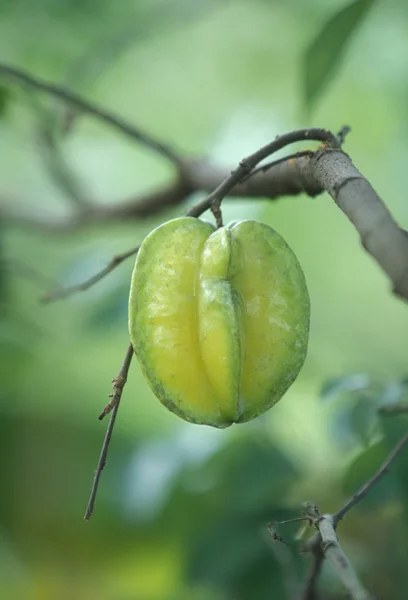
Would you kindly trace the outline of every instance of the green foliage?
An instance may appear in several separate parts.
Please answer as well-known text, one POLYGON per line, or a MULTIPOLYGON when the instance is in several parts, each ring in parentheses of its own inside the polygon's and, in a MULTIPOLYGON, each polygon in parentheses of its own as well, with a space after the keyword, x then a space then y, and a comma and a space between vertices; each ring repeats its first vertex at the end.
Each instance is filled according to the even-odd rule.
POLYGON ((12 101, 12 96, 11 92, 9 88, 3 85, 0 85, 0 119, 1 119, 7 114, 7 110, 9 106, 9 105, 12 101))
POLYGON ((354 33, 368 15, 376 0, 355 0, 339 11, 326 22, 305 52, 303 74, 303 91, 306 107, 310 110, 321 96, 329 81, 333 78, 343 59, 345 51, 354 33))
MULTIPOLYGON (((345 475, 343 482, 343 489, 346 495, 350 496, 354 494, 368 479, 367 475, 373 473, 378 470, 387 457, 389 452, 387 445, 382 441, 361 452, 351 463, 345 475)), ((361 511, 376 508, 388 501, 392 500, 395 496, 396 489, 394 477, 388 477, 378 484, 356 508, 355 510, 361 511)))
POLYGON ((356 435, 357 439, 363 446, 368 447, 372 440, 374 429, 378 421, 377 412, 378 409, 376 405, 370 398, 360 395, 356 399, 350 415, 350 425, 352 433, 356 435))
POLYGON ((369 377, 365 374, 359 373, 357 374, 347 374, 331 379, 324 384, 320 393, 322 399, 325 400, 335 398, 342 393, 347 392, 353 392, 366 389, 369 384, 369 377))

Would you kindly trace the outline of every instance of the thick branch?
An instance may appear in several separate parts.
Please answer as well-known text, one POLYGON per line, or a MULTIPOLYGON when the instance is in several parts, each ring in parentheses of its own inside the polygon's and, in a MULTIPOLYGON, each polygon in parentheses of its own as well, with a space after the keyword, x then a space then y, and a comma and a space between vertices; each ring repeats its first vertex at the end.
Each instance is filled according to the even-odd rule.
MULTIPOLYGON (((324 189, 317 183, 310 166, 310 155, 287 159, 276 164, 267 171, 261 170, 235 185, 229 196, 235 198, 260 198, 274 200, 287 195, 292 196, 304 193, 312 197, 321 193, 324 189)), ((221 185, 229 175, 228 171, 206 161, 191 161, 186 164, 185 171, 193 189, 210 193, 221 185)), ((204 207, 208 204, 208 199, 203 199, 204 207)))
POLYGON ((222 176, 214 182, 215 169, 203 182, 202 174, 205 163, 183 162, 173 149, 116 116, 57 85, 45 82, 21 70, 0 63, 0 74, 8 77, 20 84, 49 94, 82 111, 95 116, 162 155, 176 165, 180 176, 176 184, 143 197, 136 198, 131 201, 107 207, 83 210, 68 219, 56 219, 5 211, 0 214, 3 220, 58 232, 67 231, 89 223, 119 220, 135 217, 141 218, 158 211, 167 206, 183 202, 191 191, 210 191, 209 196, 190 211, 191 216, 198 216, 210 207, 221 224, 220 202, 234 189, 235 196, 276 198, 281 195, 305 192, 312 196, 326 189, 358 231, 364 247, 373 257, 392 281, 394 292, 408 301, 408 233, 399 227, 382 201, 370 184, 354 166, 349 158, 341 150, 341 144, 347 131, 345 127, 337 137, 327 130, 314 128, 284 134, 241 161, 237 168, 228 177, 222 176), (316 140, 324 142, 322 148, 311 156, 307 155, 275 164, 268 173, 259 173, 253 178, 246 178, 257 165, 275 151, 291 143, 302 140, 316 140))
POLYGON ((66 232, 94 223, 110 223, 136 218, 144 218, 158 213, 163 209, 183 203, 191 193, 211 191, 209 195, 188 211, 191 216, 198 216, 228 195, 235 197, 266 198, 274 199, 284 195, 292 195, 303 192, 312 197, 326 189, 339 207, 348 217, 359 233, 364 247, 373 257, 392 281, 394 291, 408 301, 408 233, 399 227, 382 201, 370 184, 354 166, 350 158, 340 150, 337 138, 325 130, 310 129, 283 135, 243 160, 237 168, 229 174, 203 160, 185 161, 181 164, 178 181, 166 187, 121 203, 97 207, 76 213, 69 218, 44 217, 36 213, 29 215, 26 210, 19 213, 4 209, 0 213, 3 221, 51 232, 66 232), (260 171, 253 177, 247 177, 258 163, 274 151, 300 139, 326 139, 325 145, 310 155, 303 155, 275 164, 266 172, 260 171))
POLYGON ((346 214, 359 233, 363 247, 370 253, 390 279, 395 293, 408 300, 408 233, 401 229, 397 224, 382 200, 370 184, 354 166, 349 157, 341 151, 334 149, 327 149, 316 152, 311 160, 311 164, 316 180, 332 197, 341 210, 346 214))
POLYGON ((340 546, 334 527, 333 515, 320 515, 316 521, 315 524, 321 536, 321 546, 324 555, 335 569, 338 576, 350 596, 354 600, 374 600, 373 596, 364 588, 350 562, 340 546))
MULTIPOLYGON (((18 211, 12 208, 13 201, 2 200, 3 207, 0 211, 0 217, 3 221, 15 226, 46 233, 68 233, 93 224, 106 224, 150 217, 166 209, 182 204, 191 194, 201 192, 210 193, 220 185, 229 175, 229 171, 202 159, 183 162, 181 175, 177 181, 152 192, 139 195, 121 202, 99 205, 87 210, 76 212, 69 216, 46 215, 37 211, 31 213, 26 209, 18 211)), ((293 196, 302 193, 313 197, 324 191, 316 182, 310 169, 310 158, 306 156, 280 163, 265 173, 261 172, 235 187, 231 196, 235 198, 274 199, 287 195, 293 196)), ((204 211, 209 203, 205 197, 201 208, 196 206, 195 211, 204 211)))

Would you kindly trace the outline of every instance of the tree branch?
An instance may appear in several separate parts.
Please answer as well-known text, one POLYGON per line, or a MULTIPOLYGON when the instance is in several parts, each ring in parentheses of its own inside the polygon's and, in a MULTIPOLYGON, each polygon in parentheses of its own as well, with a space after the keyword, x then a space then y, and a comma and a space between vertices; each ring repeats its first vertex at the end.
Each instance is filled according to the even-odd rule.
POLYGON ((98 106, 86 100, 72 92, 55 84, 46 82, 23 71, 23 70, 0 63, 0 75, 8 77, 17 83, 24 86, 28 86, 39 91, 44 92, 61 100, 73 107, 92 116, 96 117, 129 137, 139 142, 164 157, 177 166, 179 165, 180 159, 177 153, 169 146, 157 140, 152 136, 146 133, 140 129, 128 123, 121 118, 98 106))
POLYGON ((80 291, 84 291, 88 289, 98 282, 123 262, 131 256, 136 255, 140 247, 141 246, 136 246, 136 247, 121 254, 114 256, 106 266, 100 271, 82 283, 68 287, 56 289, 46 294, 41 298, 41 302, 46 304, 58 300, 66 298, 80 291))
POLYGON ((292 195, 304 192, 313 197, 325 189, 332 196, 338 206, 348 217, 359 233, 364 248, 370 253, 390 279, 395 293, 408 301, 408 233, 399 227, 382 201, 370 184, 354 166, 351 159, 339 149, 342 136, 338 137, 323 129, 305 129, 281 136, 241 161, 238 167, 228 175, 224 171, 203 160, 180 161, 179 177, 176 182, 159 190, 117 204, 97 206, 75 213, 68 218, 58 218, 24 212, 17 213, 6 209, 0 210, 0 217, 6 222, 55 233, 68 232, 90 224, 128 220, 130 218, 143 218, 156 214, 165 208, 183 203, 193 192, 210 191, 209 195, 199 202, 188 211, 189 216, 197 217, 210 208, 218 207, 227 194, 237 197, 274 199, 284 195, 292 195), (248 177, 258 163, 274 152, 290 143, 301 140, 316 140, 325 142, 317 151, 277 161, 267 172, 259 171, 252 177, 248 177))
MULTIPOLYGON (((221 201, 231 192, 233 188, 249 175, 254 168, 262 161, 274 153, 292 143, 304 140, 321 141, 331 147, 336 148, 340 147, 337 137, 327 130, 316 128, 309 128, 295 131, 275 137, 275 140, 264 146, 252 154, 241 160, 237 168, 213 191, 208 196, 189 211, 190 216, 199 216, 209 208, 220 207, 221 201)), ((288 165, 293 158, 292 157, 287 162, 288 165)))
POLYGON ((408 301, 408 233, 398 226, 381 199, 340 148, 349 128, 343 128, 337 136, 324 129, 307 129, 283 135, 241 161, 238 167, 228 177, 222 176, 215 183, 213 174, 202 180, 203 162, 198 166, 193 162, 183 161, 174 150, 116 116, 57 85, 45 82, 19 69, 0 63, 0 75, 7 76, 19 84, 30 87, 49 94, 88 114, 95 116, 165 157, 177 167, 179 178, 176 184, 143 197, 138 197, 124 203, 106 207, 99 207, 83 210, 66 219, 47 218, 4 210, 0 216, 7 222, 56 232, 69 231, 90 223, 139 218, 159 212, 163 207, 183 202, 189 194, 195 191, 210 191, 209 195, 192 209, 191 216, 198 216, 210 207, 216 215, 221 224, 220 202, 234 189, 234 196, 275 198, 282 195, 305 192, 312 196, 324 190, 328 191, 339 207, 348 217, 359 233, 364 248, 369 252, 392 281, 394 292, 408 301), (289 144, 301 140, 317 140, 323 142, 323 146, 310 156, 304 154, 283 162, 277 161, 267 173, 257 173, 252 179, 247 177, 259 163, 277 150, 289 144), (262 180, 258 175, 270 176, 262 180))
POLYGON ((44 162, 50 177, 71 202, 73 206, 81 210, 85 210, 91 206, 92 202, 84 192, 81 183, 68 166, 62 153, 60 145, 55 138, 52 132, 45 122, 40 125, 38 133, 38 139, 44 162))
POLYGON ((313 518, 314 524, 321 536, 321 546, 323 554, 332 565, 343 585, 353 600, 374 600, 373 596, 366 590, 360 581, 355 571, 340 545, 335 530, 333 515, 321 515, 315 505, 309 515, 313 518))
MULTIPOLYGON (((182 204, 194 193, 210 193, 229 177, 229 171, 203 159, 185 160, 182 166, 182 171, 177 181, 152 192, 135 196, 123 201, 110 204, 95 205, 87 210, 77 211, 68 216, 59 216, 49 215, 36 211, 30 212, 26 209, 18 211, 11 206, 15 203, 11 200, 1 199, 0 218, 10 225, 49 234, 70 233, 91 225, 101 225, 151 217, 166 209, 182 204)), ((303 193, 313 197, 324 191, 316 182, 309 166, 310 158, 306 156, 280 162, 266 173, 261 172, 236 186, 231 197, 238 198, 268 199, 275 200, 286 195, 294 196, 303 193)), ((208 202, 204 199, 204 209, 208 202)))
POLYGON ((38 123, 37 130, 35 136, 36 145, 39 150, 49 176, 70 201, 73 207, 77 209, 84 209, 88 207, 92 204, 89 198, 83 192, 82 186, 77 176, 69 167, 66 162, 62 152, 61 146, 53 130, 53 114, 41 104, 36 96, 28 89, 25 97, 38 123))
MULTIPOLYGON (((112 258, 106 267, 85 282, 66 288, 58 289, 47 294, 42 298, 42 302, 50 302, 65 298, 79 291, 84 291, 99 281, 125 260, 137 252, 139 247, 112 258)), ((276 185, 281 186, 288 176, 288 172, 292 173, 296 168, 300 176, 291 178, 293 187, 297 185, 299 192, 302 185, 307 185, 310 193, 317 191, 307 182, 307 178, 302 179, 301 174, 305 171, 302 167, 302 160, 309 160, 311 152, 303 153, 278 160, 273 166, 276 176, 274 180, 276 193, 276 185)), ((171 203, 180 195, 186 194, 191 184, 187 175, 183 181, 182 174, 179 183, 174 186, 172 190, 164 192, 165 196, 158 194, 148 199, 139 200, 137 204, 133 206, 131 210, 137 209, 141 215, 152 210, 154 205, 165 201, 171 203)), ((296 138, 301 139, 314 136, 326 137, 326 132, 322 130, 302 130, 278 138, 267 147, 273 152, 296 138)), ((218 186, 218 190, 227 189, 227 183, 232 186, 231 180, 239 182, 239 177, 246 178, 244 169, 248 169, 248 165, 241 169, 242 164, 249 165, 257 159, 252 156, 243 160, 238 168, 238 175, 235 171, 218 186)), ((185 215, 197 217, 208 209, 216 196, 214 192, 188 210, 185 215)), ((255 154, 259 155, 261 152, 266 152, 266 147, 255 154)), ((246 187, 251 185, 247 179, 246 187)), ((85 220, 91 218, 89 213, 85 220)), ((202 171, 203 164, 198 167, 202 171)), ((272 170, 272 166, 268 165, 268 169, 272 170)), ((109 212, 105 211, 105 219, 109 212)), ((125 205, 124 212, 129 208, 125 205)), ((188 166, 184 166, 185 173, 188 166)), ((191 163, 196 166, 200 163, 191 163)), ((220 201, 223 196, 219 196, 220 201)), ((109 207, 114 209, 118 207, 109 207)))
POLYGON ((306 542, 305 550, 312 553, 313 559, 303 590, 299 596, 299 600, 317 600, 316 587, 324 558, 329 560, 350 596, 354 600, 374 600, 373 596, 365 589, 341 547, 336 534, 336 529, 340 521, 357 503, 361 501, 382 478, 387 472, 393 462, 399 455, 408 443, 408 432, 398 443, 388 457, 377 471, 345 505, 336 514, 321 514, 317 506, 311 503, 304 503, 304 515, 300 517, 267 525, 274 539, 284 541, 273 527, 299 521, 306 521, 317 529, 317 533, 306 542))
POLYGON ((393 462, 399 455, 408 443, 408 433, 398 443, 388 457, 377 471, 345 505, 336 514, 321 514, 316 506, 309 503, 305 504, 306 516, 319 532, 309 540, 308 548, 313 554, 313 562, 303 591, 300 600, 316 600, 315 589, 323 558, 327 558, 335 569, 339 578, 353 600, 373 600, 373 596, 366 591, 340 545, 335 531, 340 521, 356 504, 360 502, 385 475, 393 462), (319 549, 322 553, 319 557, 319 549))
POLYGON ((377 194, 370 184, 354 166, 349 157, 337 149, 328 148, 316 152, 311 160, 311 166, 317 181, 332 197, 338 206, 348 217, 359 233, 363 247, 374 258, 391 280, 394 292, 408 301, 408 233, 400 228, 394 220, 381 198, 377 194))
POLYGON ((122 364, 117 376, 112 380, 113 386, 113 392, 110 396, 111 400, 100 417, 100 419, 111 410, 112 411, 103 443, 101 452, 95 473, 90 496, 84 519, 89 521, 93 513, 94 505, 101 475, 106 463, 108 451, 121 398, 123 390, 127 380, 128 373, 133 355, 133 346, 129 344, 122 364))

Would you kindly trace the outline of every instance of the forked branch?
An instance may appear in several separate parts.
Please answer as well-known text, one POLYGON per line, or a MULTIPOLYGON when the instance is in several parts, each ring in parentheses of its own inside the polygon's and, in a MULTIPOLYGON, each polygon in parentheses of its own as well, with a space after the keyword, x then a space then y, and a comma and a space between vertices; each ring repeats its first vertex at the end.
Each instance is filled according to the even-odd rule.
MULTIPOLYGON (((388 457, 375 473, 368 480, 336 514, 321 514, 317 506, 311 503, 304 503, 305 516, 269 525, 275 533, 275 527, 294 521, 305 520, 318 531, 307 543, 306 548, 312 556, 311 566, 303 589, 298 600, 317 600, 316 587, 324 558, 328 559, 347 592, 352 600, 374 600, 374 598, 365 588, 340 545, 336 532, 337 525, 351 509, 364 499, 369 492, 379 483, 408 443, 408 432, 397 444, 388 457)), ((276 540, 281 538, 274 533, 276 540)))

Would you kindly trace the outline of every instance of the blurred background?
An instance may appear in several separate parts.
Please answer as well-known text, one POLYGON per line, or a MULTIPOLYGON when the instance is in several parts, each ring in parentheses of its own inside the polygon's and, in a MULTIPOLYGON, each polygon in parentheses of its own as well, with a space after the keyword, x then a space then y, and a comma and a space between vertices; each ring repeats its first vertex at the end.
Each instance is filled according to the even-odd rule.
MULTIPOLYGON (((313 199, 302 196, 276 201, 233 199, 225 203, 225 218, 259 218, 275 228, 296 252, 305 272, 311 297, 312 313, 309 355, 300 376, 281 402, 260 419, 222 431, 184 423, 161 406, 148 389, 136 362, 132 363, 92 521, 82 521, 106 425, 97 420, 127 348, 127 300, 133 257, 88 291, 46 306, 38 302, 42 294, 56 286, 77 284, 103 267, 112 256, 136 245, 152 227, 187 210, 183 205, 147 220, 53 232, 0 221, 0 412, 0 597, 27 600, 258 600, 298 598, 309 562, 295 547, 272 543, 266 523, 297 516, 303 501, 314 500, 323 512, 335 511, 375 470, 407 427, 405 416, 377 417, 377 406, 404 400, 408 373, 408 323, 406 305, 392 296, 387 279, 360 245, 357 233, 326 194, 313 199)), ((408 150, 408 18, 404 0, 354 2, 313 0, 206 0, 35 0, 0 0, 0 60, 44 79, 62 84, 146 130, 188 156, 205 154, 227 168, 280 133, 301 127, 318 126, 337 131, 346 123, 352 127, 344 148, 389 206, 398 223, 408 228, 408 205, 404 191, 408 150)), ((67 107, 0 76, 0 212, 8 207, 47 218, 65 218, 73 209, 68 186, 100 203, 112 204, 163 184, 174 175, 167 162, 94 119, 80 116, 52 147, 46 133, 56 129, 67 107)), ((408 453, 340 526, 339 534, 343 547, 369 589, 386 599, 406 599, 408 546, 408 453)), ((344 598, 344 591, 327 565, 320 581, 323 599, 344 598)), ((289 526, 278 532, 292 543, 300 528, 289 526)))

